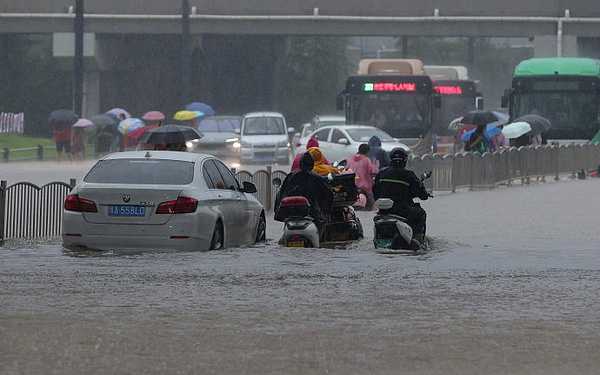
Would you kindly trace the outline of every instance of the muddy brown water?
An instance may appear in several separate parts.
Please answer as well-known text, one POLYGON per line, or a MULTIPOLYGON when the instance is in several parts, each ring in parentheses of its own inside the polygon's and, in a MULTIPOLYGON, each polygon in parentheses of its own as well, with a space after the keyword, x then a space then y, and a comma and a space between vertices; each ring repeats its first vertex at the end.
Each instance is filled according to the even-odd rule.
POLYGON ((579 180, 451 194, 442 193, 423 204, 429 214, 428 228, 433 250, 418 256, 377 254, 372 245, 372 213, 359 213, 366 230, 365 240, 318 249, 284 249, 276 244, 281 225, 269 219, 267 244, 209 252, 127 254, 65 251, 57 238, 9 241, 0 250, 0 374, 168 374, 598 374, 600 363, 600 242, 597 234, 600 215, 593 205, 600 187, 599 180, 579 180))

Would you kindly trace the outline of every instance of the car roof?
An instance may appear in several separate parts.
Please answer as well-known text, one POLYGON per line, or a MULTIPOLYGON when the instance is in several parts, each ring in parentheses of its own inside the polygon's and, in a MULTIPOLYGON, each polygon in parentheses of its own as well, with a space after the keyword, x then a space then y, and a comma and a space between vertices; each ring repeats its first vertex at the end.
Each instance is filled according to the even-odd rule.
POLYGON ((144 159, 148 158, 153 159, 164 159, 185 161, 194 162, 201 162, 205 159, 214 158, 214 156, 207 154, 189 152, 175 151, 151 150, 143 150, 141 151, 135 151, 113 152, 99 160, 131 159, 139 158, 144 159))
POLYGON ((242 120, 242 116, 234 115, 217 115, 215 116, 208 116, 202 117, 200 118, 200 122, 208 119, 231 119, 233 118, 242 120))
POLYGON ((345 122, 345 116, 339 115, 315 115, 315 119, 324 120, 342 120, 342 118, 345 122))
POLYGON ((376 129, 382 131, 381 129, 373 126, 367 125, 358 125, 352 124, 348 125, 344 124, 339 124, 341 125, 332 125, 324 126, 316 130, 316 131, 320 131, 324 129, 334 128, 353 129, 357 129, 361 128, 366 129, 376 129))
POLYGON ((272 112, 266 111, 264 112, 251 112, 244 115, 244 117, 284 117, 283 114, 282 114, 278 112, 272 112))

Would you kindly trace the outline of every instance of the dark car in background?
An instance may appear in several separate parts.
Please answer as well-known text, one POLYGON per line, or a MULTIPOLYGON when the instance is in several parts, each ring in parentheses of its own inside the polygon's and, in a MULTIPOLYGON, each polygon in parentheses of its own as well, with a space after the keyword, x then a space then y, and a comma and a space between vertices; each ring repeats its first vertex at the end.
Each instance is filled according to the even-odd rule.
POLYGON ((224 159, 239 158, 240 143, 239 139, 242 120, 242 116, 211 116, 202 118, 199 122, 197 128, 205 135, 201 138, 187 142, 188 151, 199 153, 204 153, 213 155, 224 159))

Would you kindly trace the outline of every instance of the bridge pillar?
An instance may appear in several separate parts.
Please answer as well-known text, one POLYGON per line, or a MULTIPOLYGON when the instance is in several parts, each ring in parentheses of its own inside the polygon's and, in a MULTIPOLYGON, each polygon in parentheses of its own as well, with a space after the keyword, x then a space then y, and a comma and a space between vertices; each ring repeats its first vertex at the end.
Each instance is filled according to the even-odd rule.
MULTIPOLYGON (((543 57, 557 57, 557 35, 543 35, 534 37, 534 57, 538 58, 543 57)), ((562 57, 578 57, 577 37, 573 35, 562 35, 562 57)))

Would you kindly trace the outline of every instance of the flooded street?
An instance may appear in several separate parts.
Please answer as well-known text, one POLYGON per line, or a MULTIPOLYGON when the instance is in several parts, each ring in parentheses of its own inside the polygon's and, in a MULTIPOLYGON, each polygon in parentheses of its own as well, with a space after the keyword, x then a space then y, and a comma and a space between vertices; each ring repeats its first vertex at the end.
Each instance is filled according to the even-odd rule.
POLYGON ((600 178, 500 188, 486 191, 441 193, 423 204, 428 213, 428 232, 434 248, 423 256, 377 254, 372 245, 372 213, 360 212, 367 237, 359 242, 322 249, 285 250, 276 244, 282 225, 269 219, 267 245, 198 253, 151 253, 131 255, 64 251, 57 237, 38 241, 8 241, 0 250, 0 374, 89 374, 93 373, 210 374, 597 374, 600 367, 600 241, 597 232, 600 215, 594 204, 600 187, 600 178))

